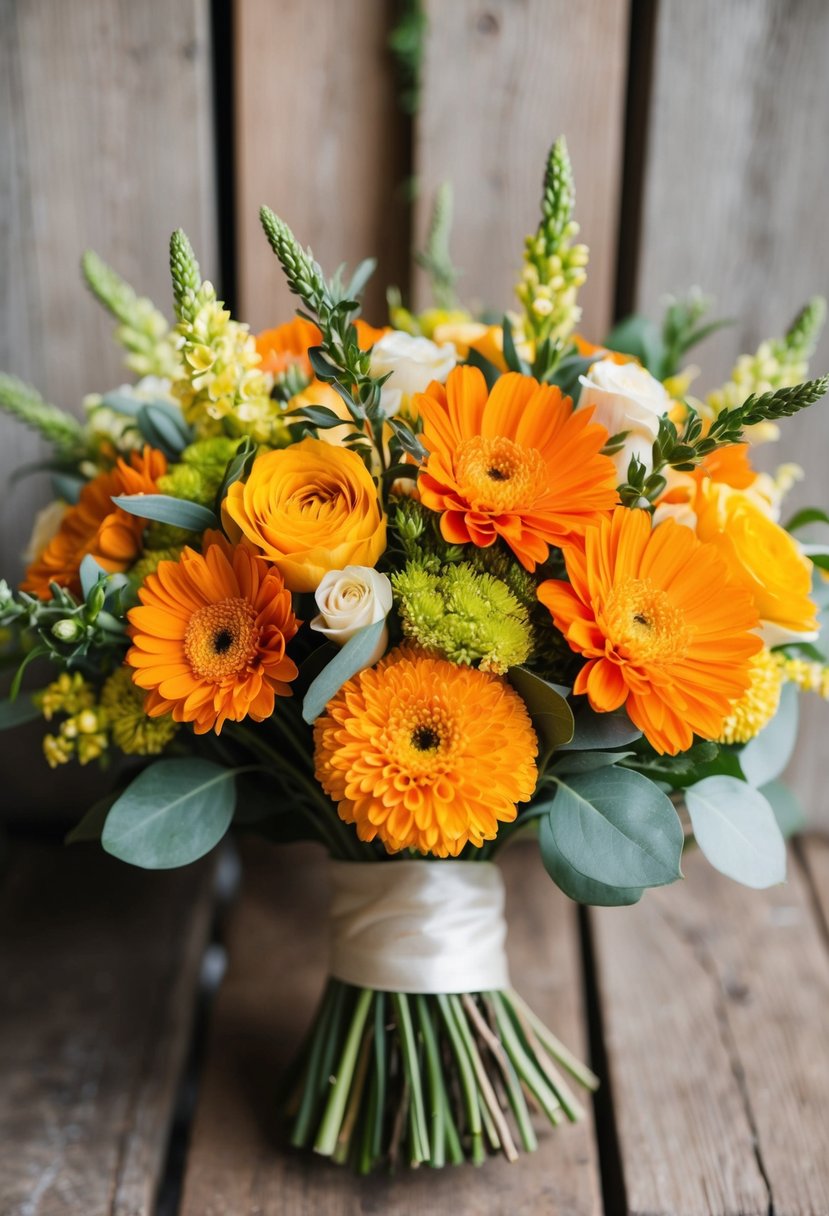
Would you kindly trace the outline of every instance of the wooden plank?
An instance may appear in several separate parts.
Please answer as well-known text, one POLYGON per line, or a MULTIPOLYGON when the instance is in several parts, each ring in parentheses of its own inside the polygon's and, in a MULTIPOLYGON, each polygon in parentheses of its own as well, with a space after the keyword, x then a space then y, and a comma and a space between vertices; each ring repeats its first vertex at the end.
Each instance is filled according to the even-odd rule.
POLYGON ((385 318, 385 284, 402 281, 407 262, 405 204, 401 184, 407 175, 405 126, 396 102, 393 64, 387 45, 391 7, 385 0, 324 0, 300 4, 287 0, 240 0, 235 6, 237 196, 239 313, 256 330, 291 319, 298 303, 288 292, 281 269, 267 245, 258 220, 259 207, 266 203, 291 225, 302 245, 310 245, 327 274, 345 260, 352 268, 365 256, 378 256, 380 266, 366 293, 366 316, 379 323, 385 318))
MULTIPOLYGON (((591 252, 588 283, 582 291, 583 333, 600 338, 612 319, 627 64, 628 0, 520 0, 456 0, 451 4, 427 0, 428 29, 423 70, 422 105, 416 124, 415 157, 418 191, 416 230, 422 243, 435 190, 444 181, 452 182, 455 198, 455 223, 452 240, 453 259, 464 275, 458 288, 465 301, 500 310, 514 306, 513 289, 520 271, 524 237, 537 225, 541 179, 547 151, 558 134, 566 134, 575 172, 577 192, 576 216, 591 252)), ((416 279, 420 304, 428 302, 422 274, 416 279)))
POLYGON ((201 963, 210 924, 213 866, 210 862, 173 874, 151 874, 126 867, 89 846, 16 845, 9 854, 0 900, 0 973, 4 977, 0 1002, 0 1193, 4 1216, 150 1216, 165 1155, 175 1096, 188 1044, 201 963))
POLYGON ((650 893, 632 910, 596 910, 591 913, 616 1125, 629 1215, 764 1216, 769 1212, 795 1216, 829 1211, 829 1170, 825 1154, 825 1112, 829 1104, 829 1035, 825 1014, 829 997, 829 957, 800 865, 792 856, 788 884, 765 892, 749 891, 716 874, 698 854, 687 859, 683 885, 650 893))
MULTIPOLYGON (((804 0, 782 5, 773 0, 698 0, 696 4, 666 3, 657 8, 654 67, 649 112, 639 265, 633 294, 639 309, 659 316, 664 293, 680 293, 697 283, 717 298, 719 314, 737 318, 737 325, 710 338, 693 358, 705 370, 693 390, 703 392, 726 379, 738 352, 754 350, 761 340, 779 334, 804 301, 816 293, 829 294, 829 244, 825 239, 825 199, 829 186, 829 145, 825 137, 825 117, 829 108, 829 80, 825 68, 829 37, 829 8, 819 0, 804 0)), ((808 477, 790 496, 790 510, 825 498, 825 454, 829 440, 829 411, 818 407, 783 425, 783 439, 758 453, 765 468, 787 460, 802 464, 808 477)), ((820 743, 829 727, 829 708, 810 699, 804 706, 804 726, 791 780, 815 821, 829 826, 829 802, 819 768, 820 743)), ((829 337, 826 333, 811 365, 816 375, 829 370, 829 337)))
MULTIPOLYGON (((209 25, 209 0, 145 0, 89 0, 70 6, 60 0, 0 0, 0 231, 0 368, 29 380, 56 403, 79 411, 83 394, 106 390, 128 379, 110 336, 113 326, 83 287, 78 265, 83 249, 93 247, 139 289, 169 311, 168 239, 173 227, 184 226, 202 255, 206 271, 215 267, 209 25)), ((19 483, 3 507, 0 570, 11 582, 17 578, 19 555, 30 533, 33 511, 48 498, 47 480, 42 476, 19 483)), ((43 457, 45 447, 10 419, 0 417, 0 484, 15 468, 43 457)))
MULTIPOLYGON (((484 1167, 417 1171, 392 1180, 380 1177, 359 1180, 315 1157, 298 1155, 280 1148, 276 1097, 279 1077, 302 1037, 322 983, 325 963, 324 864, 319 852, 303 848, 280 854, 263 845, 247 848, 244 892, 228 929, 229 973, 218 998, 188 1162, 182 1216, 218 1216, 256 1212, 258 1216, 381 1213, 482 1216, 531 1210, 577 1216, 600 1211, 595 1143, 591 1122, 542 1133, 541 1150, 511 1166, 500 1160, 489 1160, 484 1167)), ((510 947, 514 981, 541 1016, 578 1052, 585 1053, 575 909, 552 886, 531 849, 517 846, 504 856, 511 924, 510 947)))

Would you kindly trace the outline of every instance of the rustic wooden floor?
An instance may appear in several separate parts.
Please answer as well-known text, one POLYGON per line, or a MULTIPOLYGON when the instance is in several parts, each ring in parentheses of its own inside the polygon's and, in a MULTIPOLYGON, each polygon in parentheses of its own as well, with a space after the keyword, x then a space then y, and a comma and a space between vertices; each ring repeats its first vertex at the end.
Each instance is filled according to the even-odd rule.
POLYGON ((127 869, 90 848, 12 841, 0 891, 0 1216, 265 1216, 543 1213, 564 1216, 737 1216, 829 1216, 829 841, 812 836, 793 846, 788 885, 763 894, 746 891, 717 876, 695 855, 688 859, 684 884, 650 894, 634 909, 580 912, 547 881, 533 848, 519 845, 506 854, 514 981, 534 1007, 574 1049, 591 1057, 604 1082, 590 1121, 543 1135, 539 1152, 512 1167, 503 1162, 390 1179, 352 1180, 338 1169, 279 1148, 277 1081, 302 1032, 321 985, 325 961, 323 869, 317 852, 245 843, 242 895, 226 907, 213 861, 180 873, 146 874, 127 869), (228 972, 213 1000, 209 985, 221 949, 227 950, 228 972))

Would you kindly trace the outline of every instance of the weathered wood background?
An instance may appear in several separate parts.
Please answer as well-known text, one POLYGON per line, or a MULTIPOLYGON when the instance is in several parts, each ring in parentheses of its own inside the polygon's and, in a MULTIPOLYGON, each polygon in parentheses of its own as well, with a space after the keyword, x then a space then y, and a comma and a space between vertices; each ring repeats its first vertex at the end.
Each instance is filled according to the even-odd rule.
MULTIPOLYGON (((577 215, 593 255, 582 329, 598 339, 621 307, 658 313, 662 296, 700 284, 738 324, 710 339, 699 353, 702 389, 723 380, 738 353, 779 332, 809 294, 829 292, 829 247, 824 234, 829 174, 829 74, 829 7, 821 0, 605 0, 425 0, 421 98, 414 117, 402 113, 388 38, 406 5, 383 0, 142 0, 0 0, 0 366, 29 380, 56 402, 78 409, 84 393, 114 386, 122 376, 108 323, 79 282, 78 258, 91 245, 162 306, 168 299, 166 244, 170 229, 182 224, 194 240, 206 272, 220 280, 239 314, 258 327, 287 318, 292 306, 256 221, 261 201, 281 212, 327 265, 379 252, 380 272, 367 304, 379 321, 386 282, 396 282, 422 301, 424 283, 412 270, 410 246, 422 236, 434 187, 452 180, 456 197, 455 259, 465 272, 461 287, 468 299, 500 308, 508 303, 524 234, 534 224, 543 153, 556 133, 567 133, 577 176, 577 215)), ((793 498, 826 501, 827 412, 824 406, 788 425, 774 456, 802 463, 810 478, 793 498)), ((38 475, 16 483, 3 499, 0 569, 15 578, 34 509, 47 499, 46 479, 38 475)), ((811 705, 792 777, 813 815, 829 821, 829 796, 819 778, 819 740, 829 726, 827 706, 811 705)), ((38 440, 0 418, 0 476, 43 456, 38 440)), ((829 369, 829 340, 824 339, 813 367, 829 369)))

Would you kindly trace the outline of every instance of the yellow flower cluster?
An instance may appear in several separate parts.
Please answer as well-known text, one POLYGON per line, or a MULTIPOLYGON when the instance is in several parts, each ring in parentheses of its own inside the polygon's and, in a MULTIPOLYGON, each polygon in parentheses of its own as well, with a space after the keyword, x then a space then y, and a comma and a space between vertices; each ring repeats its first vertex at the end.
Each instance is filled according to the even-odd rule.
POLYGON ((102 756, 107 748, 106 714, 97 706, 94 687, 78 673, 64 672, 40 695, 40 705, 45 719, 50 722, 58 712, 67 715, 60 724, 57 734, 47 734, 43 741, 44 755, 50 767, 54 768, 76 758, 82 766, 102 756))
POLYGON ((816 693, 825 700, 829 700, 829 665, 814 661, 777 655, 776 657, 780 665, 783 679, 793 683, 801 690, 816 693))
POLYGON ((174 384, 173 391, 180 402, 185 419, 195 428, 200 438, 223 434, 239 437, 250 434, 258 443, 276 447, 287 441, 287 433, 279 405, 270 398, 271 379, 259 370, 260 356, 247 325, 235 321, 217 298, 213 285, 206 281, 200 286, 190 314, 179 322, 178 329, 184 340, 182 351, 185 376, 174 384))
MULTIPOLYGON (((720 388, 709 393, 705 402, 714 416, 724 410, 739 406, 752 394, 759 395, 782 388, 796 386, 808 377, 808 361, 803 358, 800 351, 792 351, 782 342, 767 342, 762 343, 753 355, 745 354, 739 357, 731 374, 730 380, 720 388)), ((778 439, 779 429, 774 423, 766 422, 750 429, 750 436, 754 442, 778 439)))
POLYGON ((734 704, 732 711, 725 721, 718 741, 725 744, 744 744, 754 737, 767 725, 778 709, 784 676, 779 658, 766 647, 751 659, 751 683, 742 698, 734 704))
POLYGON ((177 729, 177 724, 168 716, 152 719, 144 712, 144 693, 134 685, 129 668, 119 667, 104 682, 99 700, 92 684, 79 673, 64 672, 40 694, 39 703, 45 719, 51 722, 57 713, 66 715, 55 734, 47 734, 43 741, 43 752, 51 769, 75 759, 82 765, 105 756, 111 741, 125 754, 147 756, 161 753, 177 729))

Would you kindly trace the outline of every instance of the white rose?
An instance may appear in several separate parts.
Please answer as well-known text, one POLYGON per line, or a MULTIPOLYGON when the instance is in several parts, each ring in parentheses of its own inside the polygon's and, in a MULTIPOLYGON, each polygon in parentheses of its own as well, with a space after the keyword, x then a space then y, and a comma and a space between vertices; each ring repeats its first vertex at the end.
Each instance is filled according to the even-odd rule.
POLYGON ((424 337, 417 337, 396 330, 382 336, 372 349, 370 369, 373 377, 392 374, 383 386, 381 400, 385 415, 389 417, 407 408, 413 394, 424 392, 433 380, 444 383, 457 361, 457 351, 450 341, 440 345, 424 337))
MULTIPOLYGON (((349 566, 342 570, 331 570, 324 575, 315 592, 315 598, 319 613, 311 622, 310 627, 341 647, 363 627, 384 620, 391 610, 393 599, 391 582, 387 576, 369 567, 349 566)), ((388 644, 388 630, 384 628, 378 641, 377 646, 366 666, 371 666, 382 657, 388 644)))
POLYGON ((609 359, 593 362, 586 376, 580 377, 582 389, 579 401, 579 407, 594 406, 594 418, 606 427, 611 437, 626 430, 627 436, 620 451, 613 457, 619 475, 620 483, 626 481, 630 459, 633 455, 644 465, 647 472, 652 470, 652 446, 658 432, 659 419, 671 408, 671 398, 661 382, 636 363, 619 365, 609 359))

